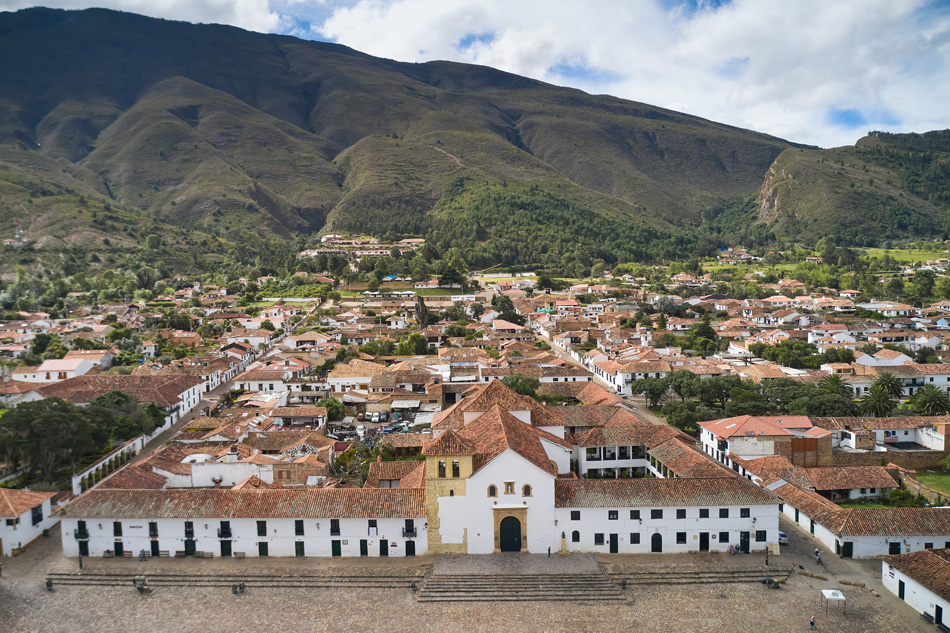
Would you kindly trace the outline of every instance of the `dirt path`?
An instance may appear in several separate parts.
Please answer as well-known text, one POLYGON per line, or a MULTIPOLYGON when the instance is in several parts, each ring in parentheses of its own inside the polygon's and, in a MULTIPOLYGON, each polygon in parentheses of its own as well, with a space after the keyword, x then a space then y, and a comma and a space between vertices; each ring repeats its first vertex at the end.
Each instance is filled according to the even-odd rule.
POLYGON ((433 149, 444 154, 449 157, 457 164, 459 168, 465 168, 464 164, 460 160, 460 159, 448 152, 444 150, 434 146, 429 146, 433 149))

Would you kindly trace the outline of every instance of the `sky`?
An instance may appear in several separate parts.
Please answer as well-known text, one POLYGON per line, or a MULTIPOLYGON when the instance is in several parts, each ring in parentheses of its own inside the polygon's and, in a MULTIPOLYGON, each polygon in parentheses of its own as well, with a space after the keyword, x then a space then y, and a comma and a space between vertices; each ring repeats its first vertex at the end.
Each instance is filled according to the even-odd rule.
POLYGON ((448 60, 485 65, 552 83, 655 105, 821 147, 851 145, 870 130, 919 132, 950 127, 950 0, 91 0, 48 0, 38 3, 27 0, 0 0, 0 10, 15 10, 32 6, 78 9, 96 6, 191 22, 228 24, 250 30, 339 43, 375 56, 409 62, 448 60))

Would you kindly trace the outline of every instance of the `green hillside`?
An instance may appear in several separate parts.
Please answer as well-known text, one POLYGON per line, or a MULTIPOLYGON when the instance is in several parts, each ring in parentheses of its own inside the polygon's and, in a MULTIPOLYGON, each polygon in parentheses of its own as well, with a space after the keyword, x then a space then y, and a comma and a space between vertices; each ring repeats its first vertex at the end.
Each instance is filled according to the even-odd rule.
POLYGON ((12 217, 27 217, 37 244, 94 243, 113 233, 118 240, 141 239, 143 231, 200 231, 190 241, 211 251, 228 242, 246 249, 248 238, 276 237, 287 246, 318 232, 339 231, 425 235, 444 251, 454 248, 471 263, 558 263, 581 270, 589 260, 684 258, 730 243, 761 244, 776 237, 810 242, 831 231, 854 243, 941 231, 946 192, 934 183, 945 168, 945 137, 916 140, 878 135, 860 147, 820 150, 649 105, 558 87, 485 67, 445 62, 409 64, 374 58, 343 46, 247 32, 231 27, 173 22, 106 10, 63 11, 36 8, 0 15, 0 173, 6 174, 0 229, 12 235, 12 217), (57 192, 55 210, 39 213, 8 187, 24 184, 57 192), (121 210, 126 220, 95 223, 79 198, 121 210))

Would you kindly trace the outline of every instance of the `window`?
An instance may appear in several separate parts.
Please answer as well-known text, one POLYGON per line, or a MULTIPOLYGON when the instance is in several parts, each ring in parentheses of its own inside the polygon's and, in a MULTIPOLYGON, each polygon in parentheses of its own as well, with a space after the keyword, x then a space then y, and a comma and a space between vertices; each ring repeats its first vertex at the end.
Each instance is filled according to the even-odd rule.
POLYGON ((185 537, 189 539, 194 538, 194 525, 192 521, 186 521, 184 525, 184 529, 185 537))
POLYGON ((721 508, 719 511, 719 518, 729 518, 729 509, 727 508, 721 508))
POLYGON ((615 510, 609 510, 608 513, 608 520, 618 520, 619 511, 615 510))
POLYGON ((572 542, 580 542, 580 532, 576 530, 572 532, 572 542))
POLYGON ((933 549, 933 543, 925 543, 924 545, 924 549, 927 550, 933 549))
POLYGON ((719 542, 722 543, 729 543, 730 538, 729 537, 729 532, 725 531, 719 533, 719 542))
POLYGON ((33 508, 32 507, 31 515, 32 525, 35 526, 42 522, 43 518, 43 513, 42 504, 33 508))
POLYGON ((452 478, 460 478, 460 465, 458 460, 452 460, 452 478))
POLYGON ((708 519, 709 517, 709 509, 707 508, 701 508, 699 511, 699 516, 701 519, 704 518, 708 519))
POLYGON ((573 510, 575 511, 571 511, 570 517, 572 521, 576 521, 581 519, 581 515, 580 511, 573 510))
POLYGON ((676 543, 679 544, 686 544, 687 540, 687 533, 685 532, 677 532, 676 535, 676 543))
POLYGON ((495 485, 491 485, 488 487, 488 491, 487 496, 490 497, 497 497, 497 488, 495 485))
POLYGON ((596 533, 594 536, 594 544, 597 545, 603 545, 605 540, 604 538, 604 534, 602 533, 596 533))
POLYGON ((630 533, 630 543, 634 545, 636 545, 640 544, 640 533, 630 533))
POLYGON ((515 486, 514 482, 505 482, 505 494, 515 494, 515 486))
POLYGON ((748 518, 751 516, 750 512, 750 508, 741 508, 740 511, 740 518, 748 518))
POLYGON ((686 519, 686 510, 684 509, 677 509, 676 513, 676 517, 679 521, 681 519, 686 519))
POLYGON ((256 522, 257 528, 257 535, 261 537, 266 536, 267 532, 266 520, 259 520, 256 522))
POLYGON ((530 485, 524 485, 523 488, 523 495, 524 497, 528 497, 532 496, 532 490, 530 485))
POLYGON ((158 537, 158 526, 157 522, 148 522, 149 537, 158 537))
POLYGON ((767 538, 767 534, 766 530, 757 530, 755 534, 755 538, 756 542, 766 542, 767 538))
POLYGON ((631 510, 630 513, 630 519, 633 520, 639 520, 641 519, 639 510, 631 510))
POLYGON ((651 511, 651 519, 662 519, 663 517, 663 510, 661 509, 654 509, 652 510, 651 511))
POLYGON ((340 526, 339 519, 330 519, 330 530, 331 536, 340 536, 340 526))
POLYGON ((438 478, 446 478, 446 464, 444 460, 440 460, 438 463, 438 478))
POLYGON ((300 536, 304 535, 304 520, 295 520, 295 535, 300 536))
POLYGON ((113 524, 113 530, 114 536, 119 537, 123 536, 122 535, 122 523, 116 520, 113 524))

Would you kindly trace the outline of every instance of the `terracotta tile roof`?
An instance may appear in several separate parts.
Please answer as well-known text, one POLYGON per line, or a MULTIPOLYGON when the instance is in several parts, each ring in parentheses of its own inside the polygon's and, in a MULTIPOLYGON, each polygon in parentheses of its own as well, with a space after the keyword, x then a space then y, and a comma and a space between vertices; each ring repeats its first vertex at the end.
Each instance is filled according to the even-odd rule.
POLYGON ((846 511, 815 492, 803 489, 791 484, 787 484, 778 488, 774 492, 783 500, 835 533, 839 533, 846 518, 846 511))
POLYGON ((195 386, 203 384, 203 380, 195 377, 181 374, 135 375, 88 375, 88 374, 37 388, 37 392, 46 397, 56 397, 75 403, 88 403, 97 397, 113 390, 118 390, 134 397, 142 402, 151 402, 160 407, 170 407, 179 403, 180 395, 195 386))
POLYGON ((625 426, 596 428, 574 434, 574 443, 581 447, 618 446, 646 446, 652 444, 651 439, 656 434, 661 434, 664 442, 674 435, 665 433, 664 429, 669 428, 656 425, 623 425, 625 426))
POLYGON ((705 479, 683 479, 679 478, 663 479, 586 480, 559 479, 555 481, 555 507, 563 508, 580 507, 644 507, 689 506, 752 505, 776 505, 780 502, 773 494, 739 477, 705 479))
POLYGON ((18 517, 38 506, 48 499, 52 498, 57 493, 35 492, 4 488, 0 488, 0 517, 18 517))
POLYGON ((882 560, 938 596, 944 600, 950 601, 950 548, 925 550, 899 555, 891 555, 881 556, 882 560))
POLYGON ((381 437, 377 443, 381 445, 387 444, 395 448, 402 448, 421 447, 431 440, 432 436, 428 434, 416 433, 393 433, 381 437))
POLYGON ((658 460, 678 477, 685 478, 717 478, 736 477, 735 473, 698 451, 675 438, 649 450, 648 454, 658 460))
POLYGON ((244 443, 263 452, 271 453, 275 452, 282 453, 302 444, 306 444, 315 448, 322 448, 330 445, 334 442, 328 438, 320 431, 276 431, 265 433, 252 433, 245 439, 244 443))
POLYGON ((902 416, 900 417, 874 418, 840 417, 823 417, 811 418, 814 425, 818 427, 830 430, 842 430, 847 427, 851 430, 859 430, 864 429, 873 430, 906 429, 919 428, 941 424, 950 424, 950 416, 902 416))
POLYGON ((841 535, 861 536, 880 535, 909 536, 933 536, 943 538, 950 533, 950 508, 853 508, 845 511, 846 515, 840 530, 841 535))
POLYGON ((471 443, 463 439, 453 429, 448 429, 424 445, 422 451, 422 455, 472 455, 477 452, 475 446, 471 443))
POLYGON ((97 485, 95 489, 163 489, 167 481, 165 477, 137 464, 131 465, 121 470, 97 485))
POLYGON ((807 416, 756 416, 745 415, 735 417, 698 423, 705 429, 710 431, 720 438, 729 438, 734 436, 765 435, 790 435, 789 428, 802 429, 810 429, 813 425, 811 421, 807 416))
POLYGON ((398 488, 419 488, 424 487, 424 477, 425 463, 418 461, 392 461, 388 462, 370 462, 367 479, 363 488, 377 488, 380 480, 399 480, 398 488))
POLYGON ((258 489, 279 489, 284 487, 278 483, 269 483, 265 482, 256 475, 252 475, 231 488, 231 490, 258 489))
POLYGON ((78 497, 68 506, 59 512, 60 516, 89 519, 154 518, 207 518, 211 519, 256 518, 421 518, 425 515, 425 489, 297 489, 286 488, 282 489, 182 489, 155 491, 149 490, 92 490, 78 497))
POLYGON ((819 491, 832 490, 867 488, 898 488, 898 484, 887 472, 886 468, 880 466, 868 467, 857 466, 855 467, 820 468, 801 469, 813 488, 819 491))
POLYGON ((474 468, 475 472, 506 450, 511 449, 542 470, 552 475, 557 476, 556 468, 547 455, 540 439, 543 434, 566 444, 563 440, 531 427, 497 405, 457 433, 466 441, 474 444, 476 453, 474 468))
POLYGON ((325 417, 328 415, 326 407, 310 406, 294 406, 290 407, 273 407, 268 414, 272 417, 290 418, 297 417, 325 417))

